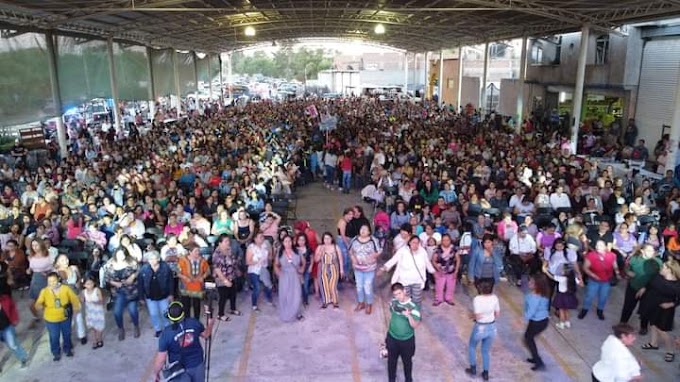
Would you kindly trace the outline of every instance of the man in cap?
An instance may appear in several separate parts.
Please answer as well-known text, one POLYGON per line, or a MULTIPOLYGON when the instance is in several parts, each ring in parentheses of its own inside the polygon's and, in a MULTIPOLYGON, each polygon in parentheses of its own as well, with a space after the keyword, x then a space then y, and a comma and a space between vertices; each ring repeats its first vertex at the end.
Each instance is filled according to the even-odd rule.
POLYGON ((165 327, 160 335, 158 351, 154 364, 154 370, 157 380, 160 380, 161 373, 166 363, 171 364, 178 362, 185 371, 178 376, 177 381, 198 382, 204 382, 205 378, 204 352, 200 342, 200 338, 206 339, 212 335, 213 318, 209 319, 206 328, 199 320, 186 316, 182 302, 174 301, 168 305, 167 317, 171 324, 165 327))

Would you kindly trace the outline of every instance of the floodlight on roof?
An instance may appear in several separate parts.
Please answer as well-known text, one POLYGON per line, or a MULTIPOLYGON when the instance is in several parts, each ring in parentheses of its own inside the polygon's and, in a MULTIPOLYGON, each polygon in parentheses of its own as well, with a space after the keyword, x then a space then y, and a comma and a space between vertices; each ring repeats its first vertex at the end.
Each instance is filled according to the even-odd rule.
POLYGON ((250 26, 247 26, 244 31, 245 35, 249 37, 255 36, 256 35, 256 31, 254 27, 250 26))
POLYGON ((385 32, 385 28, 383 24, 377 24, 374 30, 375 34, 384 34, 385 32))

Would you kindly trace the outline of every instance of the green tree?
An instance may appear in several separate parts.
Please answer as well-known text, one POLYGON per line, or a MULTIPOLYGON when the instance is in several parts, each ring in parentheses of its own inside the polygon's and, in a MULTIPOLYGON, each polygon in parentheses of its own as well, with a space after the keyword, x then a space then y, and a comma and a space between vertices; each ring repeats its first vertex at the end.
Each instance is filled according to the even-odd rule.
POLYGON ((237 52, 232 55, 233 64, 232 69, 236 74, 249 74, 247 75, 260 74, 270 77, 283 78, 290 80, 295 79, 302 81, 305 77, 305 71, 309 80, 317 77, 319 71, 331 68, 332 64, 331 52, 325 51, 322 49, 310 50, 305 48, 301 48, 296 50, 289 46, 283 46, 271 56, 262 51, 259 51, 250 56, 246 56, 241 52, 237 52))

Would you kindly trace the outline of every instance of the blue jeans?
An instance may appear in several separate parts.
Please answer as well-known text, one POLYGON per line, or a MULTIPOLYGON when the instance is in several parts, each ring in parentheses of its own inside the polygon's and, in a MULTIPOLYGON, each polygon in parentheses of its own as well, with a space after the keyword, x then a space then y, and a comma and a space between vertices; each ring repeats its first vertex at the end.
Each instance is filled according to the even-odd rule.
POLYGON ((349 250, 341 236, 337 236, 336 238, 336 242, 341 251, 341 253, 343 257, 343 271, 345 276, 348 277, 350 269, 351 263, 349 256, 349 250))
POLYGON ((352 172, 350 171, 343 170, 342 179, 343 190, 348 191, 351 189, 351 186, 352 172))
POLYGON ((114 316, 116 324, 119 329, 124 329, 123 318, 123 312, 126 307, 131 318, 132 322, 135 327, 139 326, 139 316, 137 300, 128 300, 125 293, 117 293, 115 298, 114 309, 114 316))
POLYGON ((309 271, 305 271, 303 275, 302 294, 303 292, 303 302, 307 305, 309 301, 310 289, 310 282, 311 276, 309 271))
POLYGON ((0 341, 4 342, 10 350, 12 350, 16 357, 22 362, 27 360, 28 356, 17 337, 15 328, 13 325, 9 325, 9 326, 0 332, 0 341))
POLYGON ((205 382, 205 363, 202 362, 201 364, 195 367, 190 368, 186 368, 184 373, 178 377, 177 382, 205 382))
POLYGON ((336 182, 335 172, 336 170, 334 166, 330 166, 326 165, 325 168, 325 182, 331 186, 336 182))
POLYGON ((160 300, 153 300, 147 298, 146 303, 151 321, 155 331, 161 331, 165 327, 169 325, 170 323, 166 316, 167 311, 169 303, 168 298, 160 300))
POLYGON ((598 300, 597 309, 600 310, 604 310, 609 294, 611 286, 609 281, 595 281, 591 279, 588 282, 585 295, 582 309, 587 310, 591 307, 593 299, 597 296, 598 300))
POLYGON ((476 323, 474 326, 470 336, 468 349, 469 355, 469 361, 471 366, 476 368, 476 347, 481 341, 481 349, 483 368, 484 371, 489 371, 490 361, 489 351, 497 332, 495 323, 489 324, 482 324, 476 323))
POLYGON ((357 292, 357 299, 359 303, 373 304, 373 283, 375 275, 375 271, 364 272, 355 270, 354 272, 357 292))
MULTIPOLYGON (((253 307, 257 306, 258 299, 260 291, 260 279, 259 274, 252 273, 248 273, 248 278, 252 288, 251 302, 253 307)), ((264 287, 264 291, 268 302, 272 302, 273 301, 271 288, 264 287)))
POLYGON ((50 349, 53 356, 60 356, 61 354, 60 335, 63 339, 63 348, 64 352, 68 353, 72 351, 71 332, 71 319, 66 319, 60 322, 45 322, 48 331, 50 344, 50 349))

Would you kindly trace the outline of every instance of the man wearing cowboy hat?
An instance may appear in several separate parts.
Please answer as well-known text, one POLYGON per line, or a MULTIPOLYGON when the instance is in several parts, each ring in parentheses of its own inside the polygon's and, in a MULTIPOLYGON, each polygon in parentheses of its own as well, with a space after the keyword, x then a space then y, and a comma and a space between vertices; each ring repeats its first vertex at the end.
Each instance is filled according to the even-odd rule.
POLYGON ((159 345, 154 364, 154 370, 157 380, 160 380, 162 370, 166 363, 171 364, 178 361, 185 371, 172 381, 204 382, 205 378, 204 352, 200 342, 200 338, 206 339, 212 335, 213 318, 208 319, 207 328, 197 319, 185 316, 183 303, 174 301, 168 305, 167 318, 172 324, 164 328, 159 338, 159 345))

